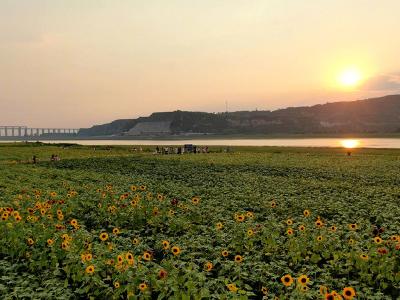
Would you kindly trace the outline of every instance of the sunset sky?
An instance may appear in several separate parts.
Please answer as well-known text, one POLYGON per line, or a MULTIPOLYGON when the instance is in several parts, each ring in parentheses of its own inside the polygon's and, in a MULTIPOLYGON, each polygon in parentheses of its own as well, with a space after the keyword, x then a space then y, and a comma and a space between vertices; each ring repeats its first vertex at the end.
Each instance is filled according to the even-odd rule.
POLYGON ((122 118, 145 116, 155 111, 188 110, 215 112, 224 111, 226 100, 230 111, 240 110, 271 109, 355 99, 400 93, 400 0, 394 0, 256 0, 12 0, 0 0, 0 125, 25 125, 35 127, 86 127, 122 118))

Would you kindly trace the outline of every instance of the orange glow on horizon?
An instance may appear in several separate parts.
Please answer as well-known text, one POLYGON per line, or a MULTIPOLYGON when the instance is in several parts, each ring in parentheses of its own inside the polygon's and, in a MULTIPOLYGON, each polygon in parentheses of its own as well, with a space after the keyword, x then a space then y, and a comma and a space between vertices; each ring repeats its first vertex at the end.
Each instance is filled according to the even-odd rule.
POLYGON ((358 147, 360 145, 360 141, 358 140, 351 139, 341 140, 341 145, 345 148, 350 149, 358 147))

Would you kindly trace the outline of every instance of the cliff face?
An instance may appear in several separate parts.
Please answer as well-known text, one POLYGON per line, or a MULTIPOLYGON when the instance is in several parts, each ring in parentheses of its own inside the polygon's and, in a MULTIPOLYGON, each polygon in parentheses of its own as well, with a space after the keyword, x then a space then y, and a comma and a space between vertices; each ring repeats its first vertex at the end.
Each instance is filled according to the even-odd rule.
POLYGON ((116 135, 123 135, 140 122, 170 122, 170 133, 175 134, 187 133, 252 134, 296 133, 385 133, 400 132, 400 95, 392 95, 383 97, 357 101, 329 103, 307 107, 294 107, 272 111, 246 111, 216 114, 201 112, 189 112, 181 111, 154 113, 148 117, 143 117, 136 119, 117 120, 107 124, 94 126, 88 129, 82 129, 79 134, 89 136, 116 135))

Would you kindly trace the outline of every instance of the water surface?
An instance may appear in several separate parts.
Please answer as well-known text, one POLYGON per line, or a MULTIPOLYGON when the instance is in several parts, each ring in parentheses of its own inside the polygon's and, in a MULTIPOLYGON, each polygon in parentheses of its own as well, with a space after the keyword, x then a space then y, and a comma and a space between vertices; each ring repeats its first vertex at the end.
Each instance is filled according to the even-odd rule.
MULTIPOLYGON (((38 140, 45 143, 75 143, 83 145, 164 145, 178 145, 189 144, 215 146, 215 145, 222 146, 275 146, 298 147, 342 147, 342 143, 344 139, 334 138, 300 138, 286 139, 279 138, 275 139, 199 139, 177 140, 50 140, 38 140)), ((358 147, 371 148, 400 148, 400 138, 360 138, 354 137, 353 139, 360 141, 358 147)), ((8 142, 8 143, 13 141, 0 141, 0 143, 8 142)))

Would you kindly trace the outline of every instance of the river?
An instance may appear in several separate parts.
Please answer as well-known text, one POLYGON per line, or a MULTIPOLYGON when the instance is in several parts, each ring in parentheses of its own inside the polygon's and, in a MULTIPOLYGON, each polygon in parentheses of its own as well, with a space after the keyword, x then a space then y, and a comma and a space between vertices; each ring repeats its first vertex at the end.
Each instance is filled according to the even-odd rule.
MULTIPOLYGON (((344 147, 343 143, 349 139, 331 138, 296 138, 288 139, 278 138, 276 139, 199 139, 177 140, 39 140, 39 141, 47 143, 75 143, 83 145, 165 145, 178 145, 189 144, 215 146, 215 145, 222 146, 273 146, 296 147, 344 147)), ((370 148, 400 148, 400 138, 357 138, 355 137, 349 141, 355 141, 355 147, 370 148)), ((0 141, 0 143, 9 143, 14 141, 0 141)))

